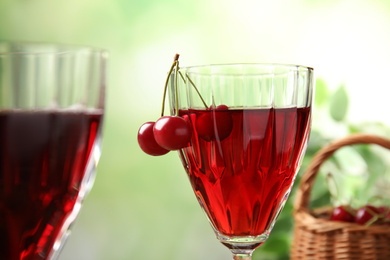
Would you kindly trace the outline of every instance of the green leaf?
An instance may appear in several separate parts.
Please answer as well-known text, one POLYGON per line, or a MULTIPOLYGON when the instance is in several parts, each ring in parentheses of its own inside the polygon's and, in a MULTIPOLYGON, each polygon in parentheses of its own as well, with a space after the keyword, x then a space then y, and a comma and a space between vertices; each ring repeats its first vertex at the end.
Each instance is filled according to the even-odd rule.
POLYGON ((347 113, 349 100, 345 85, 341 85, 334 93, 331 98, 330 101, 330 114, 332 118, 336 121, 343 121, 347 113))
POLYGON ((356 149, 355 147, 347 146, 348 147, 343 147, 343 149, 338 150, 334 155, 335 159, 336 159, 339 166, 340 170, 343 174, 347 174, 351 175, 360 176, 367 174, 367 165, 364 158, 362 156, 356 149))
MULTIPOLYGON (((270 254, 266 259, 278 259, 277 256, 278 255, 285 257, 286 257, 285 254, 288 254, 290 245, 289 237, 285 234, 279 233, 280 234, 276 234, 270 235, 270 236, 267 240, 261 247, 261 251, 263 252, 267 252, 271 253, 275 256, 273 258, 270 254)), ((265 259, 264 256, 263 259, 265 259)), ((281 258, 284 259, 286 258, 281 258)))
POLYGON ((329 95, 329 92, 326 85, 325 81, 322 79, 318 79, 316 80, 315 95, 315 99, 314 104, 317 106, 321 106, 325 104, 328 99, 329 95))

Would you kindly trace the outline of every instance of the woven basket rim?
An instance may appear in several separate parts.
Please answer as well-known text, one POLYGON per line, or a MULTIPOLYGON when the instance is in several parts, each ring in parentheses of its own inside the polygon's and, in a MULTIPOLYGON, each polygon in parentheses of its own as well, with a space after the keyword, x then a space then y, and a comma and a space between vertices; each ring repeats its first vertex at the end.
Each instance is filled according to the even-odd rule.
POLYGON ((368 232, 373 234, 377 234, 390 233, 390 226, 384 225, 373 225, 369 226, 352 223, 348 222, 334 221, 324 218, 316 217, 313 212, 307 209, 300 209, 299 211, 295 211, 294 214, 295 222, 300 226, 305 226, 306 229, 316 233, 325 233, 334 232, 338 230, 345 232, 368 232))
POLYGON ((358 144, 375 144, 381 146, 390 150, 390 140, 386 138, 380 136, 369 134, 364 134, 360 133, 358 134, 354 134, 341 138, 330 143, 319 150, 313 157, 311 161, 301 179, 295 196, 294 205, 294 211, 298 211, 305 208, 308 209, 310 200, 310 195, 312 187, 314 184, 315 179, 322 164, 338 150, 343 147, 346 146, 358 144))

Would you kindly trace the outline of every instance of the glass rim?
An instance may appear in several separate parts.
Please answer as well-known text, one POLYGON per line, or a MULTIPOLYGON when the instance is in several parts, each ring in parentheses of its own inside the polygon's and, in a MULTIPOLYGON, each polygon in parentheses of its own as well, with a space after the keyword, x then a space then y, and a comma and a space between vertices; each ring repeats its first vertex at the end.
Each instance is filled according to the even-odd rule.
POLYGON ((0 41, 0 53, 0 57, 11 55, 62 55, 72 53, 76 53, 86 51, 90 53, 96 53, 94 54, 100 53, 105 55, 109 52, 106 49, 97 47, 91 45, 73 44, 62 43, 50 42, 46 42, 12 41, 0 41), (40 50, 24 51, 2 51, 1 46, 20 46, 24 47, 25 46, 33 48, 35 46, 40 48, 42 47, 46 47, 46 50, 38 49, 40 50))
POLYGON ((219 68, 240 66, 249 67, 256 67, 265 69, 270 68, 276 69, 277 68, 281 68, 285 69, 285 72, 295 71, 308 72, 313 72, 315 68, 307 66, 291 64, 275 63, 220 63, 218 64, 211 64, 201 65, 187 66, 179 67, 179 71, 185 71, 192 74, 201 75, 244 75, 260 75, 273 74, 268 71, 265 71, 261 73, 255 72, 236 73, 224 72, 200 72, 199 69, 206 68, 214 68, 212 67, 219 68))

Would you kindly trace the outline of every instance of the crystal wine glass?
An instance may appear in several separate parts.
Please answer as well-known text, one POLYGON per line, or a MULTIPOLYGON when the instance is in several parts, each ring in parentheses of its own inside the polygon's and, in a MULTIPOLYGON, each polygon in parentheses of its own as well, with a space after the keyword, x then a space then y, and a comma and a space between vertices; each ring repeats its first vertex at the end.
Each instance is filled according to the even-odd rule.
POLYGON ((0 42, 0 255, 0 259, 14 260, 29 259, 53 259, 57 258, 64 240, 70 233, 69 228, 79 212, 82 203, 93 184, 95 171, 100 155, 102 122, 104 113, 106 54, 104 50, 87 47, 37 43, 20 43, 0 42))
POLYGON ((184 148, 179 150, 179 154, 201 208, 203 209, 220 242, 231 250, 235 259, 251 259, 253 251, 267 239, 288 197, 305 153, 310 131, 313 93, 313 68, 294 65, 262 64, 227 64, 223 65, 198 66, 181 68, 171 74, 169 88, 169 96, 172 114, 185 118, 191 126, 192 136, 189 144, 184 148))

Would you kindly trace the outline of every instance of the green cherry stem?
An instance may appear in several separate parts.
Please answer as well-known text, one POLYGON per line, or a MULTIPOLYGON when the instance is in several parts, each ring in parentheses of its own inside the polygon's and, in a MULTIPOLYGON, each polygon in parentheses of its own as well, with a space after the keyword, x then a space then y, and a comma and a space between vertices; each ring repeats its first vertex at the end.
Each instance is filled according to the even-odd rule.
POLYGON ((380 215, 380 214, 377 213, 373 211, 373 210, 368 207, 365 208, 367 212, 371 214, 372 218, 364 225, 369 226, 371 226, 373 224, 379 219, 380 215))
MULTIPOLYGON (((186 79, 187 77, 189 81, 193 87, 196 91, 201 100, 205 107, 205 108, 209 108, 208 107, 206 103, 203 98, 198 89, 194 83, 191 79, 191 77, 190 79, 187 73, 186 75, 186 79)), ((186 81, 182 73, 179 70, 179 73, 181 77, 184 82, 185 84, 186 82, 186 81)))
POLYGON ((174 60, 171 66, 167 76, 164 88, 163 98, 162 105, 161 117, 165 116, 164 115, 165 105, 165 100, 167 91, 168 81, 169 83, 169 78, 173 70, 177 64, 178 62, 179 54, 176 54, 174 58, 174 60))
POLYGON ((196 91, 205 107, 207 109, 208 107, 206 103, 203 98, 198 89, 195 85, 193 81, 189 78, 188 74, 186 74, 186 76, 189 81, 196 91))
POLYGON ((179 74, 184 82, 185 84, 186 82, 186 81, 182 73, 181 72, 180 70, 179 73, 179 74))
MULTIPOLYGON (((162 105, 161 116, 162 117, 164 116, 165 104, 166 95, 167 91, 167 88, 169 81, 170 76, 173 70, 175 70, 174 88, 175 90, 175 115, 177 116, 179 115, 178 104, 178 73, 181 77, 185 84, 187 82, 186 81, 183 75, 179 70, 179 63, 178 58, 179 60, 179 54, 174 55, 174 60, 171 66, 166 79, 164 89, 162 105)), ((197 93, 206 109, 208 108, 208 107, 198 89, 194 83, 186 73, 186 77, 197 93)))
POLYGON ((179 66, 179 62, 178 60, 176 61, 175 76, 174 86, 175 92, 175 115, 178 116, 179 116, 178 101, 178 72, 179 66))

